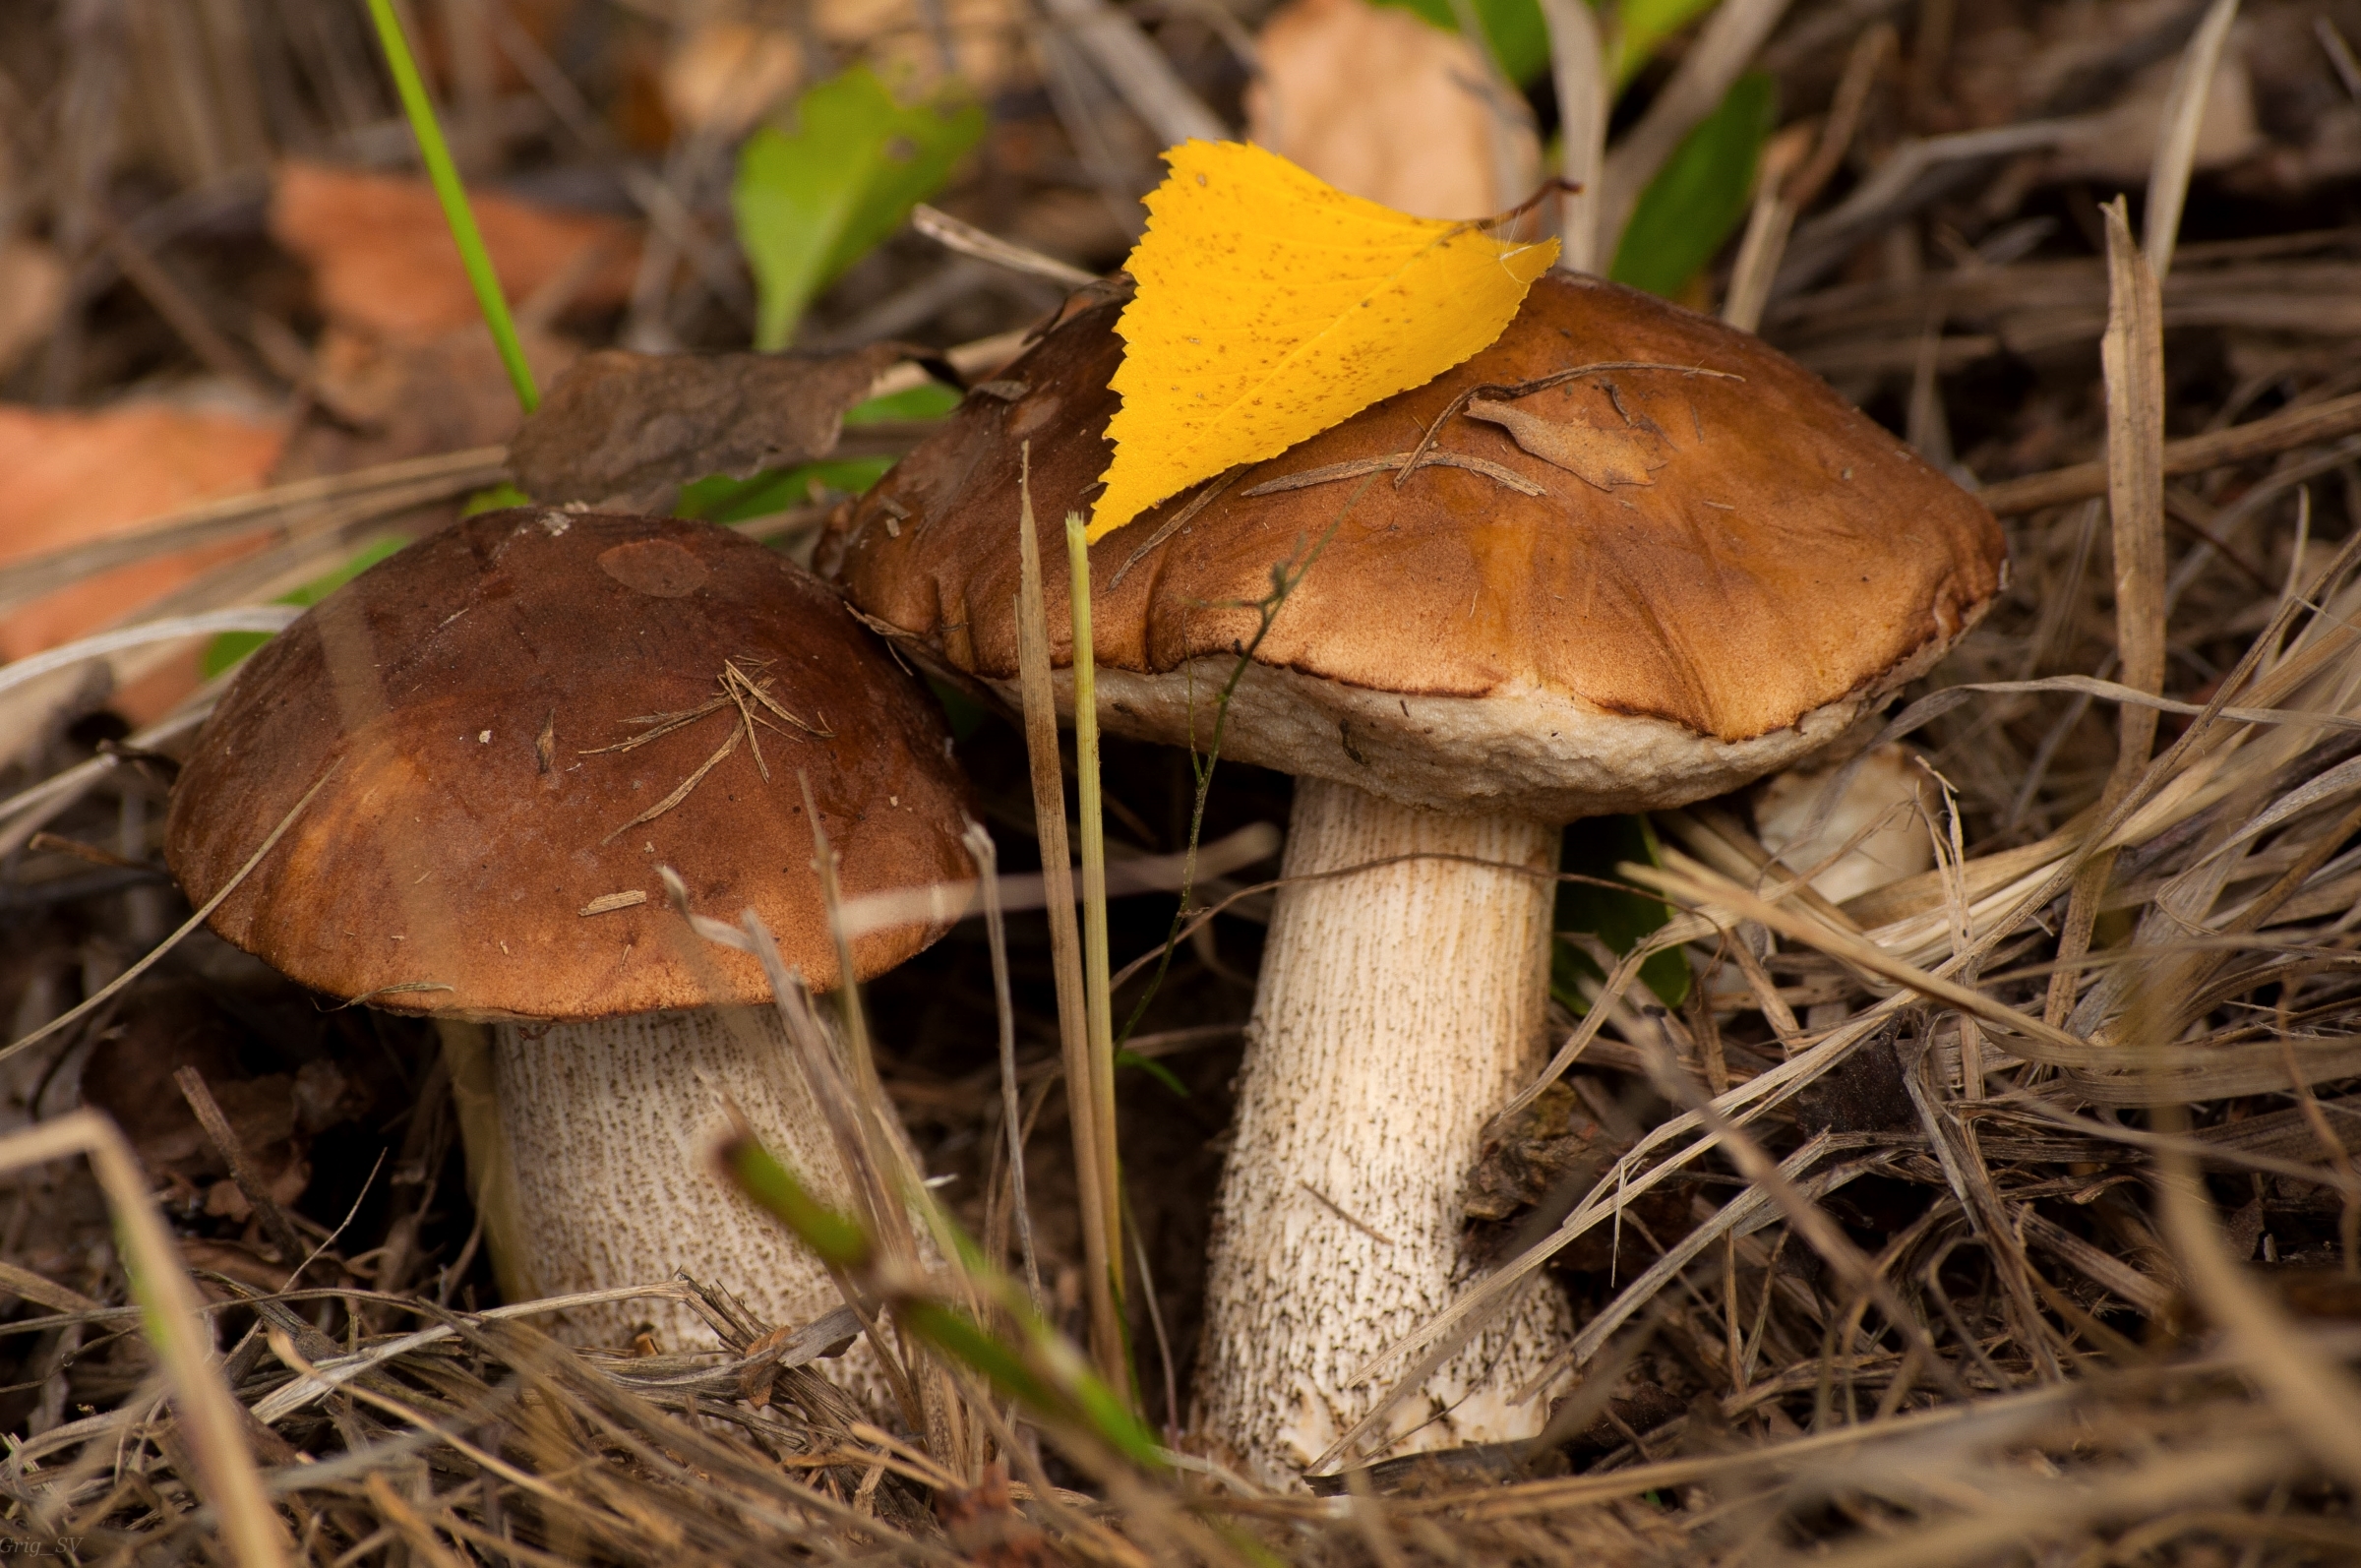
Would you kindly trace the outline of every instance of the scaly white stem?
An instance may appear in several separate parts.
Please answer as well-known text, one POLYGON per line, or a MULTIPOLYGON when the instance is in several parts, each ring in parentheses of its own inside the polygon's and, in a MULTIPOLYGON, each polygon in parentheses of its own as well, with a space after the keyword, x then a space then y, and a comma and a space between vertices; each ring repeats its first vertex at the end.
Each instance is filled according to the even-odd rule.
MULTIPOLYGON (((735 1017, 717 1010, 633 1015, 585 1023, 496 1026, 494 1059, 501 1123, 514 1181, 517 1253, 503 1269, 538 1295, 551 1295, 663 1281, 677 1268, 729 1291, 767 1324, 800 1324, 837 1306, 839 1298, 822 1266, 785 1229, 729 1186, 713 1162, 729 1127, 724 1100, 738 1108, 769 1150, 796 1171, 822 1201, 847 1206, 843 1168, 774 1012, 749 1007, 735 1017)), ((569 1337, 592 1344, 623 1345, 635 1323, 652 1320, 669 1349, 711 1344, 711 1331, 686 1305, 642 1299, 570 1314, 569 1337)))
MULTIPOLYGON (((1346 1381, 1369 1357, 1444 1309, 1474 1277, 1460 1257, 1461 1196, 1484 1124, 1543 1061, 1552 881, 1470 862, 1553 871, 1557 830, 1509 817, 1458 817, 1412 810, 1332 781, 1300 778, 1280 888, 1271 922, 1213 1236, 1196 1414, 1198 1427, 1247 1473, 1284 1486, 1370 1408, 1384 1384, 1346 1381), (1294 880, 1418 852, 1470 859, 1420 859, 1317 880, 1294 880)), ((1392 1453, 1532 1436, 1546 1417, 1546 1395, 1516 1405, 1510 1399, 1571 1336, 1570 1315, 1555 1289, 1538 1281, 1508 1317, 1491 1325, 1389 1417, 1384 1436, 1411 1434, 1392 1453)))

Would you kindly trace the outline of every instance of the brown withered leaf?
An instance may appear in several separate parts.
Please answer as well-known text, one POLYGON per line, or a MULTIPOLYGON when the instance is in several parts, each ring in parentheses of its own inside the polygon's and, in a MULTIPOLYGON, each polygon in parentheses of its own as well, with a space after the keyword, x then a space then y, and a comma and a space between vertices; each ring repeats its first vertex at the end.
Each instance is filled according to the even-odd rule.
MULTIPOLYGON (((481 319, 473 290, 429 183, 422 177, 364 172, 288 159, 274 169, 269 223, 274 241, 309 267, 322 314, 342 325, 392 336, 433 336, 481 319)), ((606 215, 539 206, 478 189, 470 194, 475 218, 504 289, 512 300, 537 307, 530 313, 594 314, 627 301, 636 273, 639 237, 636 226, 606 215)))
POLYGON ((1506 1126, 1486 1138, 1469 1177, 1463 1207, 1466 1217, 1476 1221, 1500 1222, 1544 1201, 1570 1172, 1602 1166, 1621 1150, 1580 1107, 1574 1092, 1562 1082, 1549 1085, 1506 1126))
MULTIPOLYGON (((1383 1460, 1361 1472, 1375 1494, 1396 1497, 1433 1496, 1470 1487, 1559 1477, 1582 1472, 1627 1443, 1626 1431, 1644 1436, 1689 1411, 1689 1406, 1665 1388, 1643 1379, 1631 1379, 1629 1396, 1615 1396, 1592 1425, 1563 1439, 1553 1448, 1540 1451, 1533 1440, 1471 1444, 1383 1460)), ((1350 1484, 1345 1473, 1303 1478, 1313 1494, 1332 1497, 1347 1494, 1350 1484)), ((1558 1400, 1549 1413, 1551 1421, 1573 1395, 1558 1400)))
POLYGON ((1809 1135, 1823 1131, 1839 1133, 1906 1129, 1918 1125, 1917 1112, 1907 1088, 1905 1071, 1897 1047, 1898 1029, 1890 1029, 1850 1053, 1835 1067, 1797 1094, 1791 1104, 1798 1128, 1809 1135))
POLYGON ((943 1488, 935 1494, 935 1514, 965 1560, 982 1568, 1048 1568, 1059 1560, 1044 1533, 1015 1508, 1005 1469, 997 1463, 984 1466, 978 1484, 972 1489, 943 1488))
MULTIPOLYGON (((270 473, 286 440, 285 421, 273 413, 215 402, 143 400, 91 411, 0 405, 0 470, 8 480, 0 494, 0 577, 24 558, 82 545, 188 506, 258 488, 270 473)), ((0 661, 19 659, 82 636, 175 591, 205 572, 255 549, 257 539, 218 540, 102 571, 13 608, 0 618, 0 661)), ((136 724, 158 717, 195 688, 200 678, 196 649, 167 653, 110 696, 108 705, 136 724)), ((7 270, 0 266, 0 295, 9 288, 7 270)))
MULTIPOLYGON (((315 354, 315 411, 292 436, 273 477, 280 481, 345 472, 370 465, 498 444, 517 430, 519 415, 513 385, 486 327, 477 321, 428 337, 387 336, 332 325, 323 334, 315 354)), ((580 355, 580 347, 566 337, 528 327, 518 332, 529 364, 542 385, 563 374, 580 355)))
POLYGON ((645 354, 610 349, 583 357, 551 387, 539 410, 524 422, 511 446, 511 468, 518 486, 541 502, 584 501, 638 511, 659 510, 679 485, 713 474, 747 477, 762 469, 825 457, 837 448, 844 411, 863 399, 880 373, 912 355, 902 344, 880 343, 838 354, 645 354))
POLYGON ((1596 426, 1586 423, 1544 419, 1506 403, 1476 397, 1464 409, 1468 417, 1500 425, 1524 451, 1570 472, 1594 487, 1605 491, 1621 485, 1653 485, 1652 473, 1667 462, 1670 449, 1662 436, 1644 426, 1596 426))
MULTIPOLYGON (((1631 1143, 1591 1118, 1572 1088, 1562 1081, 1548 1086, 1508 1123, 1487 1133, 1462 1194, 1463 1251, 1469 1263, 1487 1268, 1504 1260, 1529 1226, 1554 1224, 1631 1143)), ((1560 1273, 1626 1272, 1647 1268, 1666 1247, 1694 1227, 1689 1189, 1671 1183, 1631 1198, 1624 1211, 1629 1224, 1595 1228, 1556 1254, 1549 1266, 1560 1273)))
POLYGON ((1476 45, 1407 10, 1356 0, 1293 0, 1266 19, 1256 39, 1260 67, 1245 92, 1248 138, 1342 190, 1421 217, 1461 219, 1486 216, 1524 200, 1541 177, 1541 149, 1530 128, 1505 129, 1507 148, 1496 144, 1504 128, 1486 96, 1487 67, 1476 45))

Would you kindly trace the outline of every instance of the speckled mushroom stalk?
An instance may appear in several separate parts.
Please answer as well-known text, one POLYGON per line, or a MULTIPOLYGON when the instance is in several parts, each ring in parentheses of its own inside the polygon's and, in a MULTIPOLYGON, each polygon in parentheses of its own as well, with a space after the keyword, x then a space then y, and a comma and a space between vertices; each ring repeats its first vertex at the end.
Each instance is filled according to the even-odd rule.
MULTIPOLYGON (((479 515, 418 542, 330 596, 252 659, 200 736, 173 796, 166 854, 193 901, 223 887, 259 835, 325 779, 274 854, 214 911, 216 932, 316 991, 450 1020, 454 1059, 476 1021, 493 1024, 490 1071, 454 1059, 475 1171, 505 1288, 546 1296, 663 1282, 679 1268, 733 1293, 765 1324, 799 1324, 835 1304, 824 1271, 769 1220, 723 1183, 711 1161, 731 1105, 822 1193, 842 1202, 841 1169, 753 957, 699 941, 668 905, 659 869, 677 872, 696 912, 732 922, 751 909, 817 991, 840 984, 804 801, 813 800, 833 844, 845 896, 972 876, 960 837, 969 812, 938 710, 823 586, 777 554, 709 524, 537 509, 479 515)), ((683 1305, 641 1299, 575 1312, 567 1332, 580 1341, 621 1346, 647 1319, 671 1346, 708 1342, 702 1321, 683 1305)), ((882 973, 925 947, 940 930, 906 926, 853 941, 854 980, 882 973)))
MULTIPOLYGON (((1337 781, 1299 779, 1279 891, 1268 931, 1209 1262, 1207 1325, 1199 1361, 1197 1421, 1209 1432, 1247 1436, 1241 1458, 1266 1474, 1288 1475, 1323 1452, 1368 1405, 1355 1375, 1368 1359, 1442 1311, 1476 1276, 1462 1261, 1459 1176, 1474 1165, 1483 1124, 1531 1075, 1543 1056, 1553 882, 1540 874, 1554 870, 1558 830, 1510 816, 1464 816, 1412 809, 1337 781)), ((1418 1447, 1511 1439, 1536 1431, 1539 1411, 1508 1396, 1541 1374, 1571 1329, 1563 1297, 1542 1284, 1392 1414, 1385 1436, 1405 1436, 1433 1419, 1418 1447)))
MULTIPOLYGON (((730 1130, 728 1108, 736 1108, 768 1148, 838 1207, 851 1202, 836 1151, 774 1010, 748 1008, 669 1011, 540 1025, 502 1023, 493 1028, 500 1138, 515 1196, 514 1271, 534 1296, 592 1291, 662 1281, 679 1266, 737 1295, 757 1317, 772 1325, 805 1323, 839 1304, 836 1289, 819 1263, 775 1222, 714 1176, 713 1151, 730 1130)), ((651 1322, 668 1346, 696 1345, 710 1338, 700 1318, 683 1304, 641 1299, 575 1310, 573 1329, 589 1344, 624 1345, 636 1323, 651 1322)))
MULTIPOLYGON (((1264 1480, 1286 1485, 1370 1409, 1387 1383, 1353 1378, 1365 1361, 1461 1297, 1476 1275, 1460 1252, 1460 1204, 1482 1130, 1543 1059, 1550 871, 1556 825, 1594 814, 1675 806, 1729 790, 1813 753, 1939 657, 1998 591, 2003 540, 1990 513, 1805 372, 1753 337, 1616 285, 1548 273, 1496 342, 1463 364, 1241 473, 1166 503, 1093 547, 1093 633, 1101 725, 1116 733, 1203 749, 1215 699, 1252 647, 1226 713, 1224 756, 1295 774, 1298 790, 1217 1206, 1194 1415, 1199 1441, 1264 1480), (1266 629, 1255 607, 1314 539, 1326 541, 1266 629), (1426 431, 1446 465, 1403 467, 1426 431)), ((830 529, 817 559, 863 612, 938 668, 1014 694, 1016 673, 1014 495, 1027 447, 1036 510, 1085 509, 1109 460, 1120 298, 1072 299, 1064 320, 830 529)), ((1388 1419, 1395 1452, 1533 1434, 1550 1393, 1516 1401, 1571 1335, 1564 1298, 1540 1279, 1388 1419)), ((1065 624, 1055 578, 1049 622, 1065 624)))

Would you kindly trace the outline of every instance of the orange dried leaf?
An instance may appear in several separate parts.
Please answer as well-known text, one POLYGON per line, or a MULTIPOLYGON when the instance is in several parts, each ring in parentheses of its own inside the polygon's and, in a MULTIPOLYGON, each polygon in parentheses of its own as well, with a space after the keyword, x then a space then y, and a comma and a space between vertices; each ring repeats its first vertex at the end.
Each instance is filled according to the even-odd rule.
POLYGON ((1088 531, 1094 540, 1188 486, 1241 463, 1264 460, 1392 394, 1424 383, 1488 346, 1514 317, 1532 282, 1556 259, 1557 242, 1523 243, 1499 239, 1479 224, 1417 218, 1340 192, 1268 151, 1240 144, 1190 141, 1165 153, 1171 174, 1147 199, 1150 226, 1126 264, 1138 290, 1118 324, 1126 353, 1113 383, 1123 402, 1107 430, 1116 452, 1088 531))
MULTIPOLYGON (((125 532, 184 507, 260 487, 271 472, 286 437, 282 420, 258 415, 146 403, 89 412, 0 405, 0 470, 10 477, 0 496, 0 575, 12 564, 125 532)), ((197 546, 99 573, 0 614, 0 660, 17 660, 96 631, 175 590, 205 571, 260 547, 264 540, 248 536, 197 546)), ((114 705, 137 723, 153 717, 197 683, 196 656, 177 655, 169 671, 132 693, 118 694, 114 705)))
POLYGON ((1471 401, 1464 410, 1469 418, 1500 425, 1524 451, 1574 474, 1595 488, 1606 490, 1619 485, 1652 485, 1652 473, 1667 462, 1669 448, 1660 434, 1640 427, 1544 419, 1512 405, 1479 398, 1471 401))
POLYGON ((1249 139, 1342 190, 1423 217, 1459 219, 1485 216, 1523 200, 1540 180, 1541 150, 1529 127, 1508 127, 1491 97, 1492 68, 1474 44, 1399 6, 1370 4, 1367 0, 1291 0, 1264 23, 1255 40, 1260 69, 1244 93, 1249 139))
MULTIPOLYGON (((311 268, 321 310, 336 322, 390 335, 429 336, 476 322, 480 311, 433 191, 423 178, 352 172, 290 159, 275 170, 270 223, 272 238, 311 268)), ((636 268, 638 241, 636 226, 612 217, 544 208, 479 191, 469 199, 503 287, 514 304, 526 305, 545 290, 567 309, 594 312, 628 300, 636 268)))

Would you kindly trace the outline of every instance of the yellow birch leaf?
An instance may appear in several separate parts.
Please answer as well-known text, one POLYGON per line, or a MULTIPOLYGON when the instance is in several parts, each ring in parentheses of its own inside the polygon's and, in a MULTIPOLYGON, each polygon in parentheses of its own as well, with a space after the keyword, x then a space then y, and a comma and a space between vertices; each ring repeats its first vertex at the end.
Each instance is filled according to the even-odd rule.
POLYGON ((1126 264, 1138 289, 1117 325, 1126 351, 1113 384, 1122 400, 1107 431, 1116 451, 1087 533, 1094 541, 1159 502, 1236 465, 1268 458, 1397 392, 1422 385, 1491 344, 1515 315, 1534 280, 1555 261, 1558 243, 1503 241, 1478 224, 1417 218, 1339 191, 1272 152, 1243 144, 1188 141, 1165 152, 1170 175, 1146 200, 1149 227, 1126 264))

